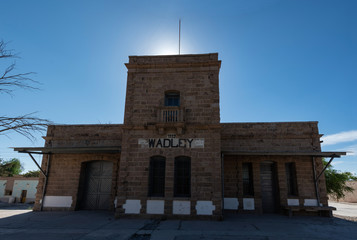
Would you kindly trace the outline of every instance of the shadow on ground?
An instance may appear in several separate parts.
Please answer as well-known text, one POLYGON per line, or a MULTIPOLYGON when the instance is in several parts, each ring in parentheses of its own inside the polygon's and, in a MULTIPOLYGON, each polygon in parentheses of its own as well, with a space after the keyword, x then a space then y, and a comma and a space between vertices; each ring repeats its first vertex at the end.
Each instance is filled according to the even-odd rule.
MULTIPOLYGON (((253 215, 243 214, 237 215, 231 214, 225 215, 225 221, 168 220, 164 221, 145 219, 115 219, 113 212, 84 211, 66 212, 35 212, 29 211, 21 214, 0 218, 0 239, 12 240, 13 239, 46 239, 50 240, 65 239, 81 239, 85 240, 94 239, 129 239, 133 240, 142 239, 164 239, 189 240, 208 239, 212 240, 241 239, 356 239, 357 233, 357 223, 339 218, 307 217, 298 216, 291 218, 279 215, 253 215)), ((8 209, 1 209, 0 213, 4 211, 12 211, 8 209)))

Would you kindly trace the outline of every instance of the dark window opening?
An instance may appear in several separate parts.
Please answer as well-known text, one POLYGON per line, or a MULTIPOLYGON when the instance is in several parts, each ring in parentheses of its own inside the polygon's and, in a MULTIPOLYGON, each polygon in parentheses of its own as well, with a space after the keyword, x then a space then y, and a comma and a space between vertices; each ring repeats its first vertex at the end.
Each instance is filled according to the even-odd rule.
POLYGON ((188 157, 176 157, 175 160, 174 191, 174 196, 177 197, 190 197, 191 193, 191 159, 188 157))
POLYGON ((253 196, 254 194, 253 176, 252 169, 252 163, 243 163, 242 167, 243 169, 242 174, 243 172, 243 195, 248 196, 253 196))
POLYGON ((177 92, 170 92, 165 94, 165 106, 180 106, 180 94, 177 92))
POLYGON ((5 190, 5 195, 12 195, 12 190, 5 190))
POLYGON ((286 163, 285 166, 287 182, 288 191, 288 195, 291 196, 298 196, 297 181, 296 174, 296 170, 295 163, 286 163))
POLYGON ((155 157, 151 157, 150 162, 149 183, 149 190, 148 195, 154 197, 164 197, 165 187, 165 157, 156 156, 155 157))

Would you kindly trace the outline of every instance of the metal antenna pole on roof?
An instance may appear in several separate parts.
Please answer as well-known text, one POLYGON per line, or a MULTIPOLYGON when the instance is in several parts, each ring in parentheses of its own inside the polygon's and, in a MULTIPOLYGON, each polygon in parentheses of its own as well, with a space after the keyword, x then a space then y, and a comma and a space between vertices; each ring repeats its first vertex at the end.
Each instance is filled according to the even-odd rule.
POLYGON ((179 19, 179 56, 180 54, 180 46, 181 32, 181 19, 179 19))

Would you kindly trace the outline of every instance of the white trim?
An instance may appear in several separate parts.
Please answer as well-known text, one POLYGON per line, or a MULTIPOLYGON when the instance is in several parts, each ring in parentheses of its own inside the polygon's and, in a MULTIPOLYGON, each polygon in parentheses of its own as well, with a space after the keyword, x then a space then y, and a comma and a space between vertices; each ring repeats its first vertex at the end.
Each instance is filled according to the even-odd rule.
POLYGON ((215 205, 213 205, 212 201, 197 201, 196 206, 197 215, 213 215, 213 211, 216 209, 215 205))
POLYGON ((190 215, 191 211, 191 202, 189 201, 180 201, 174 200, 173 203, 173 214, 184 215, 190 215))
POLYGON ((164 205, 165 201, 163 200, 147 200, 147 204, 146 209, 147 214, 164 214, 164 205))
POLYGON ((246 210, 255 210, 255 207, 254 198, 243 198, 243 209, 246 210))
POLYGON ((318 206, 317 199, 304 199, 304 206, 318 206))
POLYGON ((224 209, 231 210, 237 210, 239 206, 239 203, 238 198, 224 198, 224 209))
POLYGON ((45 196, 44 198, 44 202, 43 207, 64 207, 68 208, 72 206, 72 201, 73 203, 72 196, 45 196))
POLYGON ((141 201, 139 200, 131 199, 127 199, 125 204, 123 204, 123 209, 125 209, 125 214, 140 214, 141 206, 141 201))
POLYGON ((288 206, 299 206, 299 199, 287 199, 287 202, 288 206))

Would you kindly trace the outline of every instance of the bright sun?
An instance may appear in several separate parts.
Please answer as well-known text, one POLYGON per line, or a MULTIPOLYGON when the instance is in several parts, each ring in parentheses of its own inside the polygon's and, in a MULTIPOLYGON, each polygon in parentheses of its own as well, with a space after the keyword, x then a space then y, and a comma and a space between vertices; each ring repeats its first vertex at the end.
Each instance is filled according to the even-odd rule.
POLYGON ((176 47, 174 43, 170 41, 171 42, 162 42, 162 43, 157 45, 154 49, 154 53, 158 55, 175 55, 179 54, 178 45, 178 43, 176 47))

